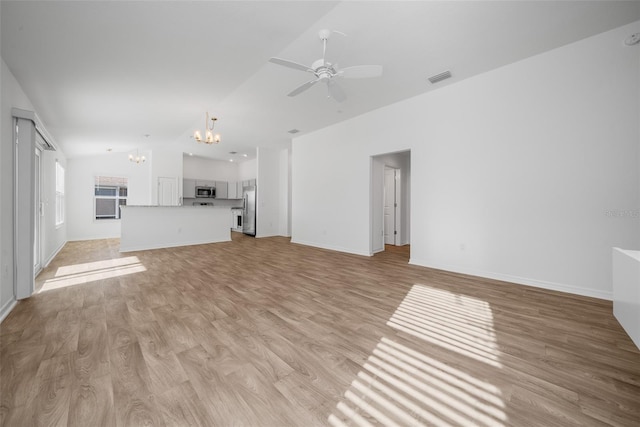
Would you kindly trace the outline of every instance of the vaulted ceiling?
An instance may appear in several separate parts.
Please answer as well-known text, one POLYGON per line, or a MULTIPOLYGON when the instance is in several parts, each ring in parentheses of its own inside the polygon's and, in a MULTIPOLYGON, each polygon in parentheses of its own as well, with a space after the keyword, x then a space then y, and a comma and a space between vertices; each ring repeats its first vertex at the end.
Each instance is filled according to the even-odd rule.
POLYGON ((141 149, 169 147, 211 158, 230 159, 230 150, 255 156, 255 146, 286 147, 291 141, 289 130, 311 131, 523 59, 640 19, 640 2, 592 1, 508 2, 469 1, 373 1, 320 2, 174 1, 1 1, 0 6, 1 55, 30 99, 44 124, 68 157, 141 149), (316 33, 323 28, 338 30, 328 41, 327 59, 341 67, 364 64, 380 64, 385 68, 381 78, 339 81, 348 98, 341 104, 327 97, 326 85, 318 84, 294 98, 285 95, 314 76, 267 62, 272 55, 308 65, 322 56, 322 45, 316 33), (206 111, 219 118, 215 127, 224 140, 217 146, 204 146, 189 138, 195 128, 203 128, 206 111), (427 77, 449 69, 453 78, 432 86, 427 77))

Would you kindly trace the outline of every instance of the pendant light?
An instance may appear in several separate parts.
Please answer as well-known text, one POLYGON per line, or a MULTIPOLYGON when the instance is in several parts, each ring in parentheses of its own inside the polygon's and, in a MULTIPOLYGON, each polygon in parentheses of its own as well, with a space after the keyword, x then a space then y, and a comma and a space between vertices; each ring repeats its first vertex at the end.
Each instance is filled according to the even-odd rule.
POLYGON ((198 143, 214 144, 218 144, 221 140, 220 135, 218 134, 213 135, 213 131, 217 117, 210 117, 208 111, 205 116, 204 139, 202 136, 201 132, 198 130, 195 131, 193 137, 198 143))

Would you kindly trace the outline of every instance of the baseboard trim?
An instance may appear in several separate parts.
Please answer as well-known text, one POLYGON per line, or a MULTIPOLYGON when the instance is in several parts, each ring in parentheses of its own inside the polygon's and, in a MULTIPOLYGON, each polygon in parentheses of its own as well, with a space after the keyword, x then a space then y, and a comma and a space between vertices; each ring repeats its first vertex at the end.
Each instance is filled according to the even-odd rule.
POLYGON ((12 298, 4 304, 0 310, 0 323, 7 317, 16 305, 18 301, 14 298, 12 298))
POLYGON ((66 245, 67 241, 66 241, 62 243, 54 252, 46 261, 43 266, 43 268, 46 268, 57 255, 63 248, 66 245))
POLYGON ((363 256, 370 257, 373 255, 368 252, 355 251, 351 249, 329 245, 322 245, 318 243, 295 240, 292 237, 291 243, 323 249, 346 253, 363 256))
POLYGON ((601 291, 554 282, 552 282, 506 274, 473 269, 443 264, 435 264, 427 261, 411 258, 409 264, 473 276, 502 281, 554 291, 606 300, 612 300, 613 296, 612 292, 601 291))

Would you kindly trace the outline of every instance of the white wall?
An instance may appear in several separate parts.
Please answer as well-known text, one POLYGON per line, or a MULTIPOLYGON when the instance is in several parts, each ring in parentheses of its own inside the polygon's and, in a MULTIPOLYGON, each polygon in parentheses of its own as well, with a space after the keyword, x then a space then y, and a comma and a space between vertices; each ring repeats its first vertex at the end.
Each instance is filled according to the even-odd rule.
POLYGON ((640 240, 639 218, 617 218, 606 214, 614 209, 637 210, 640 204, 638 170, 640 48, 623 46, 622 39, 640 30, 640 21, 425 94, 295 139, 293 146, 292 241, 367 255, 370 247, 369 222, 370 155, 411 149, 411 263, 611 299, 611 247, 638 248, 640 240), (336 206, 350 215, 336 215, 336 206))
POLYGON ((631 251, 618 248, 613 248, 612 253, 613 277, 613 314, 635 344, 640 350, 640 286, 640 251, 631 251))
MULTIPOLYGON (((240 180, 238 171, 240 163, 209 159, 193 156, 184 155, 184 166, 183 168, 184 178, 193 179, 214 180, 221 181, 234 182, 240 180)), ((255 172, 251 179, 255 178, 255 172)))
POLYGON ((280 235, 289 237, 291 234, 291 218, 290 214, 291 198, 291 149, 285 149, 280 151, 279 158, 279 219, 278 234, 280 235))
POLYGON ((183 189, 182 179, 183 175, 183 153, 177 150, 163 149, 157 149, 150 152, 151 158, 151 190, 150 199, 152 205, 158 205, 158 178, 173 178, 177 186, 177 198, 174 202, 177 206, 181 200, 183 189))
POLYGON ((147 157, 147 162, 140 164, 133 163, 128 160, 128 153, 106 153, 102 155, 68 159, 66 175, 67 179, 67 196, 68 240, 84 240, 120 237, 120 220, 108 220, 94 221, 94 176, 115 176, 128 178, 128 205, 152 205, 152 193, 151 164, 154 160, 151 152, 140 152, 147 157))
POLYGON ((282 203, 281 198, 282 186, 280 182, 282 165, 281 164, 281 150, 259 147, 257 149, 257 198, 256 237, 265 237, 279 235, 281 231, 280 228, 281 220, 280 211, 282 203))
POLYGON ((257 175, 257 159, 253 159, 238 163, 238 176, 237 180, 240 181, 256 179, 257 175))

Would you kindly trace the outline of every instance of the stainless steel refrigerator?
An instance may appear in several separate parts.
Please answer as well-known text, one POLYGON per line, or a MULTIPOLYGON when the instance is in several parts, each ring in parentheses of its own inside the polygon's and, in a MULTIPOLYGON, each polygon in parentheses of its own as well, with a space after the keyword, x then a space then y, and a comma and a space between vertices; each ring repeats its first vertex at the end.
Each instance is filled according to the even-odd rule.
POLYGON ((256 234, 256 186, 244 186, 243 189, 243 233, 248 235, 255 236, 256 234))

